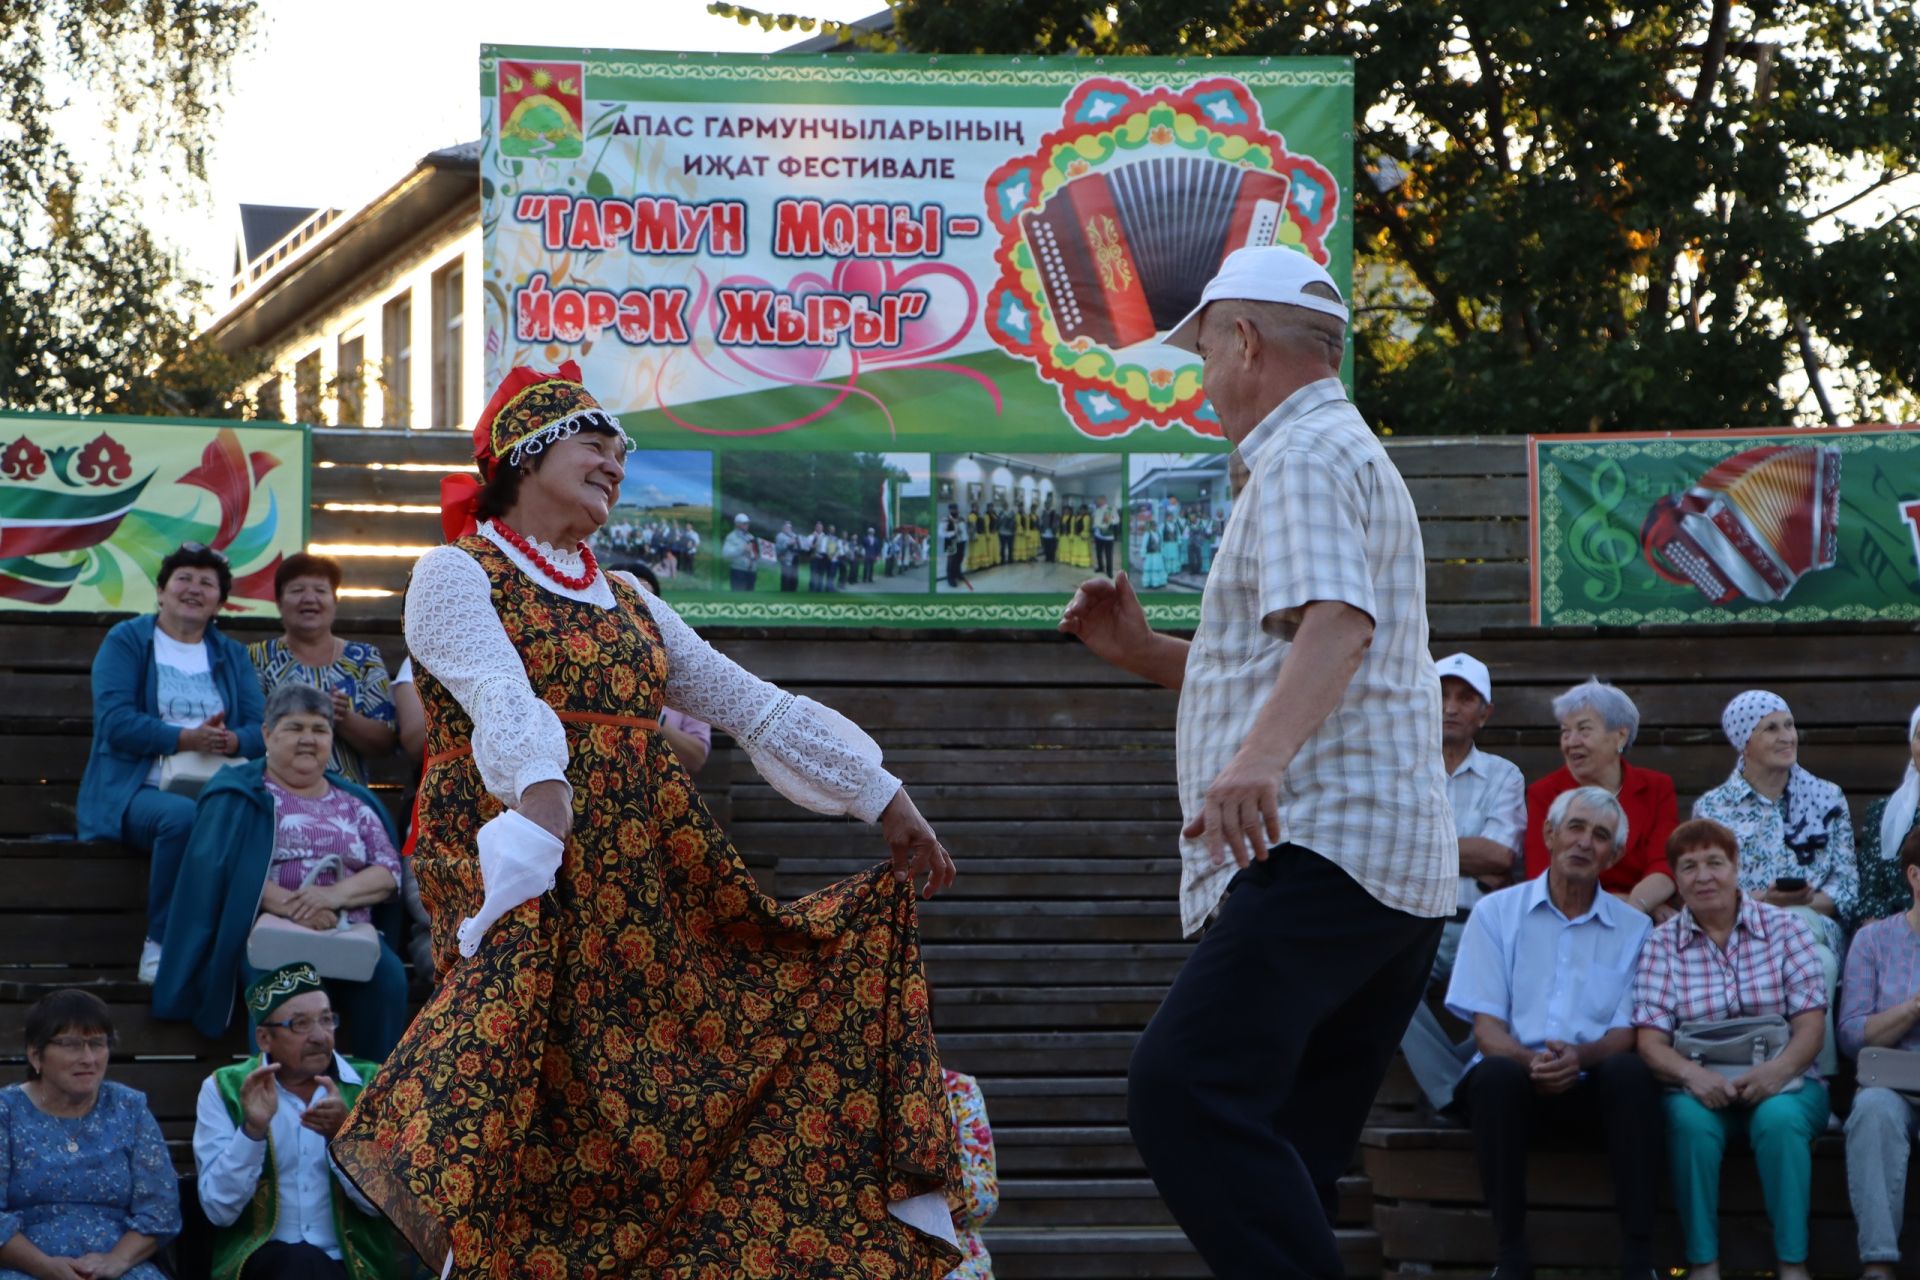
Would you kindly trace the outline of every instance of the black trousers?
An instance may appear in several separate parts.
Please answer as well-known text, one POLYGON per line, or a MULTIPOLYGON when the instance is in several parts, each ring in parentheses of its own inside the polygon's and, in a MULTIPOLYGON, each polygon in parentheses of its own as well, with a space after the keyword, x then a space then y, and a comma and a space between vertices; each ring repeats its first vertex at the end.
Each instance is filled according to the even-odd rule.
POLYGON ((1405 914, 1381 904, 1334 863, 1300 846, 1283 845, 1235 877, 1229 895, 1137 1044, 1128 1071, 1128 1115, 1131 1132, 1163 1199, 1214 1275, 1222 1280, 1341 1277, 1344 1273, 1332 1225, 1338 1191, 1376 1092, 1424 989, 1444 922, 1405 914))
POLYGON ((946 581, 949 586, 957 588, 960 584, 963 564, 965 559, 965 547, 963 543, 959 548, 949 553, 946 565, 946 581))
POLYGON ((782 564, 780 568, 780 591, 785 592, 793 592, 798 590, 798 564, 782 564))
POLYGON ((1538 1095, 1525 1066, 1508 1059, 1486 1059, 1472 1069, 1457 1088, 1455 1100, 1472 1124, 1477 1165, 1499 1240, 1501 1266, 1524 1273, 1531 1266, 1526 1234, 1528 1154, 1533 1144, 1589 1147, 1604 1144, 1608 1153, 1622 1237, 1622 1265, 1649 1268, 1655 1180, 1663 1144, 1661 1094, 1650 1070, 1636 1052, 1628 1051, 1603 1059, 1572 1089, 1557 1095, 1538 1095))
POLYGON ((240 1280, 350 1280, 349 1273, 343 1263, 332 1258, 321 1249, 306 1243, 291 1244, 280 1241, 268 1241, 248 1257, 240 1272, 240 1280))
POLYGON ((1114 569, 1114 554, 1115 540, 1111 538, 1101 538, 1096 536, 1093 540, 1096 559, 1096 571, 1111 577, 1114 569))

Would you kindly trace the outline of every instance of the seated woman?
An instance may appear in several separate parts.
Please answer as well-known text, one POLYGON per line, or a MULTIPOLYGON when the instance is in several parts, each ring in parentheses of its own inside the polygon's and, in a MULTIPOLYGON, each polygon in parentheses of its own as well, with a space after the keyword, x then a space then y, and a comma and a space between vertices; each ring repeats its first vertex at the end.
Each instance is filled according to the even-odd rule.
POLYGON ((285 683, 298 682, 332 695, 335 725, 331 767, 348 780, 366 782, 365 759, 391 756, 396 744, 395 712, 383 659, 375 646, 341 639, 333 634, 341 572, 337 561, 300 552, 284 559, 275 575, 275 594, 285 634, 247 646, 266 694, 285 683))
POLYGON ((0 1280, 27 1280, 31 1277, 128 1277, 132 1280, 164 1280, 164 1273, 148 1259, 182 1228, 178 1183, 160 1128, 139 1091, 104 1080, 114 1037, 108 1008, 92 993, 70 989, 52 992, 29 1008, 24 1022, 29 1081, 0 1090, 0 1280))
POLYGON ((223 554, 198 543, 185 543, 162 561, 157 575, 157 613, 121 621, 108 632, 92 664, 93 739, 76 803, 79 839, 117 841, 150 854, 147 937, 139 962, 139 980, 151 983, 158 968, 171 900, 194 817, 194 799, 161 787, 169 771, 164 761, 177 753, 258 757, 264 748, 260 730, 262 691, 243 647, 211 625, 232 587, 232 573, 223 554))
MULTIPOLYGON (((174 936, 164 956, 153 996, 157 1016, 188 1020, 210 1038, 225 1034, 239 991, 259 974, 245 960, 249 935, 260 912, 278 915, 315 930, 332 930, 343 913, 350 923, 366 922, 373 904, 394 896, 402 876, 395 833, 384 807, 367 789, 329 770, 333 706, 330 697, 304 684, 277 687, 266 706, 266 759, 222 771, 202 794, 169 924, 174 936), (310 869, 330 857, 338 857, 345 878, 300 888, 310 869)), ((379 1061, 390 1051, 407 1025, 407 985, 403 964, 383 937, 374 975, 364 983, 329 979, 326 986, 343 1021, 342 1039, 360 1056, 379 1061)))
POLYGON ((999 1197, 996 1154, 984 1100, 975 1077, 949 1069, 942 1069, 943 1086, 957 1132, 961 1178, 948 1189, 948 1202, 959 1248, 966 1257, 944 1280, 993 1280, 991 1259, 980 1232, 997 1210, 999 1197))
POLYGON ((1666 1096, 1671 1182, 1684 1235, 1689 1280, 1719 1280, 1717 1216, 1721 1162, 1729 1135, 1744 1135, 1753 1150, 1772 1230, 1780 1280, 1807 1280, 1812 1139, 1828 1124, 1828 1091, 1814 1065, 1826 1033, 1826 988, 1811 933, 1799 917, 1741 893, 1738 844, 1733 833, 1717 822, 1696 818, 1675 828, 1667 852, 1684 907, 1676 916, 1653 930, 1641 952, 1634 983, 1634 1018, 1640 1052, 1656 1076, 1673 1088, 1666 1096), (1791 1030, 1783 1051, 1731 1078, 1676 1051, 1675 1034, 1687 1024, 1763 1016, 1782 1016, 1791 1030))
POLYGON ((1622 690, 1594 678, 1554 698, 1552 710, 1560 726, 1560 747, 1565 765, 1528 787, 1524 852, 1528 879, 1544 873, 1550 861, 1544 837, 1547 815, 1556 797, 1579 786, 1599 786, 1616 796, 1627 816, 1630 841, 1624 853, 1602 876, 1601 888, 1661 922, 1674 913, 1668 903, 1675 889, 1664 851, 1678 817, 1674 783, 1667 774, 1630 765, 1624 757, 1636 738, 1640 720, 1638 708, 1622 690))
MULTIPOLYGON (((1900 845, 1896 865, 1908 888, 1907 909, 1864 926, 1854 939, 1847 958, 1838 1028, 1841 1049, 1851 1058, 1872 1046, 1920 1053, 1920 831, 1908 831, 1900 845)), ((1889 1087, 1863 1087, 1857 1092, 1846 1125, 1846 1159, 1850 1194, 1858 1231, 1858 1250, 1866 1278, 1889 1280, 1896 1276, 1911 1144, 1920 1120, 1920 1102, 1889 1087)))
POLYGON ((1910 894, 1898 858, 1906 837, 1920 819, 1920 706, 1910 714, 1905 752, 1906 765, 1901 783, 1891 796, 1877 800, 1868 808, 1860 824, 1856 858, 1860 893, 1853 918, 1849 923, 1854 927, 1906 911, 1910 894))

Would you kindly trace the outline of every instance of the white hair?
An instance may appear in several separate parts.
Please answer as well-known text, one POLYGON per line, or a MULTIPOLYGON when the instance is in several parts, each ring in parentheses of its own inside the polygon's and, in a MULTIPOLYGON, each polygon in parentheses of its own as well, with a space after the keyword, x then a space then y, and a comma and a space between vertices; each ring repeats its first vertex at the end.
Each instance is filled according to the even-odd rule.
POLYGON ((1569 689, 1554 699, 1550 707, 1556 721, 1563 721, 1581 710, 1590 710, 1598 714, 1609 731, 1627 730, 1627 737, 1622 751, 1631 747, 1637 737, 1640 715, 1634 702, 1616 686, 1601 681, 1596 677, 1590 677, 1588 681, 1569 689))
POLYGON ((1611 812, 1614 829, 1614 847, 1623 850, 1628 840, 1629 822, 1623 807, 1614 794, 1599 786, 1581 786, 1562 793, 1552 802, 1545 821, 1549 828, 1558 831, 1570 809, 1576 803, 1611 812))

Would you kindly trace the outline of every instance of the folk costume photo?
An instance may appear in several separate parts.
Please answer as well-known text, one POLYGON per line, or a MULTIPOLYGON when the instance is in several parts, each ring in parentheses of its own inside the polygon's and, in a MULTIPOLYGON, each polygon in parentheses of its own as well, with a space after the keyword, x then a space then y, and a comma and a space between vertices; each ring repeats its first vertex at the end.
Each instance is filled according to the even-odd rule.
POLYGON ((482 486, 458 476, 442 487, 449 544, 420 558, 407 593, 405 630, 428 723, 415 868, 444 980, 358 1104, 332 1148, 339 1165, 436 1271, 456 1277, 897 1276, 939 1280, 959 1261, 945 1195, 958 1167, 920 960, 913 876, 930 896, 952 880, 952 863, 869 737, 832 710, 758 680, 701 640, 663 601, 599 569, 583 542, 605 521, 622 482, 628 440, 566 363, 555 375, 515 368, 492 398, 474 435, 482 486), (810 810, 880 822, 892 861, 783 907, 761 893, 657 728, 667 706, 731 734, 769 783, 810 810))

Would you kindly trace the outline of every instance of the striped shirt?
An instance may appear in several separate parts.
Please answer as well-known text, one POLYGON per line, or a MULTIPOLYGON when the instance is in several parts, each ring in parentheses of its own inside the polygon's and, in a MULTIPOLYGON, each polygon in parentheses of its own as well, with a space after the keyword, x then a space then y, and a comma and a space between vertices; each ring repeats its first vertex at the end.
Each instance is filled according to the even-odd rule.
MULTIPOLYGON (((1412 500, 1402 479, 1336 379, 1302 387, 1267 416, 1238 447, 1251 475, 1224 529, 1201 602, 1201 619, 1186 661, 1176 736, 1180 800, 1186 822, 1201 814, 1207 789, 1245 740, 1277 679, 1307 604, 1340 601, 1370 616, 1373 638, 1338 706, 1288 766, 1279 786, 1281 838, 1334 861, 1382 904, 1420 917, 1446 917, 1456 909, 1458 850, 1440 747, 1440 682, 1428 649, 1423 545, 1412 500)), ((1198 931, 1224 893, 1236 866, 1213 863, 1203 840, 1184 840, 1180 904, 1184 932, 1198 931)))

